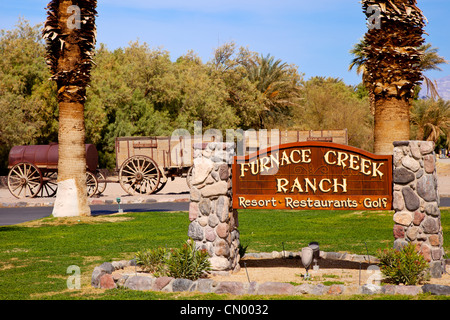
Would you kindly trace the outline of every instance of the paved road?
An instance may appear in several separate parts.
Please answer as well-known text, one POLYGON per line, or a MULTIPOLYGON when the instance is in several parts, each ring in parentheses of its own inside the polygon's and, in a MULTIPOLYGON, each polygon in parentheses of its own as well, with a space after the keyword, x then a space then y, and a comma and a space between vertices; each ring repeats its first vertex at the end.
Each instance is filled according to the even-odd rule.
MULTIPOLYGON (((24 222, 39 219, 45 217, 50 216, 52 212, 52 207, 20 207, 16 208, 0 208, 0 226, 13 225, 24 222)), ((160 211, 188 211, 189 207, 189 202, 158 202, 156 203, 134 204, 121 204, 120 208, 127 212, 137 212, 160 211)), ((117 213, 118 209, 118 204, 114 205, 91 205, 91 213, 93 216, 117 213)))
MULTIPOLYGON (((0 208, 0 226, 13 225, 24 222, 39 219, 51 215, 52 207, 21 207, 17 208, 0 208)), ((188 211, 189 207, 189 202, 155 202, 157 203, 133 204, 121 204, 121 208, 126 212, 136 212, 159 211, 188 211)), ((91 205, 91 213, 93 216, 117 213, 118 209, 118 205, 91 205)), ((441 198, 440 207, 450 207, 450 198, 441 198)))

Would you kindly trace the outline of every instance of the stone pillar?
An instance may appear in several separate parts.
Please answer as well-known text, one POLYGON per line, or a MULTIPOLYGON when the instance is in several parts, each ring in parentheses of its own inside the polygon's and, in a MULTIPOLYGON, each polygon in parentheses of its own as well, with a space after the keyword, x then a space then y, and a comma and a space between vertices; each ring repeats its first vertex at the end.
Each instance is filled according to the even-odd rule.
POLYGON ((408 242, 412 242, 429 263, 431 276, 436 279, 442 276, 445 266, 443 246, 443 236, 439 204, 439 197, 437 183, 435 146, 433 142, 425 141, 399 141, 394 143, 393 162, 393 191, 394 227, 393 232, 395 240, 393 248, 400 248, 408 242))
POLYGON ((210 142, 212 143, 194 144, 194 164, 192 172, 190 196, 189 218, 191 222, 189 226, 188 236, 195 240, 197 249, 205 249, 209 252, 212 269, 216 271, 239 271, 239 237, 237 211, 232 209, 231 165, 234 154, 234 143, 222 143, 210 142))

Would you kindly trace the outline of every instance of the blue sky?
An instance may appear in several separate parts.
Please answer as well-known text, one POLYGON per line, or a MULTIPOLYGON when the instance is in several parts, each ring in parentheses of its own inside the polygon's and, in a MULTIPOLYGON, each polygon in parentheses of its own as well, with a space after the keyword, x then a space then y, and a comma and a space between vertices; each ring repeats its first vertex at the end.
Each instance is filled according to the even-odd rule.
MULTIPOLYGON (((142 0, 99 0, 97 24, 98 30, 98 43, 105 43, 109 49, 127 46, 130 41, 147 42, 150 47, 161 47, 170 52, 173 60, 192 49, 206 62, 212 57, 213 50, 226 42, 233 41, 239 46, 246 46, 251 50, 265 55, 270 54, 286 62, 296 64, 300 73, 305 74, 306 80, 312 76, 326 76, 342 78, 347 84, 358 84, 362 79, 353 71, 349 72, 348 67, 351 57, 348 50, 366 33, 365 18, 358 0, 239 0, 166 0, 162 1, 142 0)), ((426 41, 438 48, 441 55, 450 61, 450 0, 419 0, 418 5, 423 11, 428 20, 426 41)), ((25 17, 32 25, 45 21, 47 0, 0 0, 0 29, 12 29, 20 17, 25 17)), ((450 75, 450 65, 444 65, 441 72, 428 72, 427 76, 433 79, 438 79, 450 75)))

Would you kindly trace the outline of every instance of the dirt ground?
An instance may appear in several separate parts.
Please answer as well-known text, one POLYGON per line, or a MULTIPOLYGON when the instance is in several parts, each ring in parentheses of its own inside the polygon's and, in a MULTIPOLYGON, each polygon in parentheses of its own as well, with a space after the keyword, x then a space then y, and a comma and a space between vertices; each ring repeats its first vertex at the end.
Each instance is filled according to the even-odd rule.
MULTIPOLYGON (((235 273, 220 272, 215 274, 210 274, 207 278, 217 281, 252 282, 262 283, 267 282, 271 282, 290 283, 296 285, 307 283, 312 284, 322 284, 326 285, 339 284, 347 286, 361 286, 367 284, 375 284, 379 285, 382 276, 375 264, 363 263, 347 261, 319 259, 318 264, 318 269, 313 270, 313 264, 308 271, 310 279, 305 279, 306 270, 303 266, 300 258, 294 258, 288 259, 280 258, 278 259, 244 259, 240 261, 241 268, 239 272, 235 273)), ((450 274, 445 272, 441 279, 430 279, 425 283, 445 285, 450 286, 450 274)), ((138 272, 136 273, 140 274, 144 273, 141 268, 137 266, 115 271, 117 274, 138 272)), ((447 272, 450 272, 450 266, 447 266, 447 272)))
MULTIPOLYGON (((241 269, 239 272, 228 275, 210 275, 209 278, 218 281, 232 281, 243 282, 254 281, 259 283, 268 282, 283 282, 297 284, 307 283, 316 284, 322 283, 326 285, 329 284, 342 284, 348 286, 353 285, 376 284, 375 280, 382 278, 379 272, 372 269, 377 267, 373 264, 345 261, 319 259, 318 264, 318 270, 313 270, 312 267, 308 271, 310 275, 310 281, 304 278, 306 271, 299 258, 287 259, 280 259, 244 259, 240 261, 241 269)), ((450 274, 446 273, 439 279, 431 279, 426 283, 446 285, 450 285, 450 274)), ((447 272, 450 272, 450 266, 447 266, 447 272)))

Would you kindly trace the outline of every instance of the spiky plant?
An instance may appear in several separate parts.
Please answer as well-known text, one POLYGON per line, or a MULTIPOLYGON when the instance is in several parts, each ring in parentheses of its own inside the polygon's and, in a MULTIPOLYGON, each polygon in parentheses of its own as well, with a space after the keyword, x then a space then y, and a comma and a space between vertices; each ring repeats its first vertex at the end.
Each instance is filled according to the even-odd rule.
POLYGON ((378 154, 391 154, 393 149, 392 142, 398 140, 409 140, 410 136, 409 125, 411 101, 414 95, 414 88, 423 80, 421 62, 422 52, 418 49, 424 42, 423 36, 426 19, 422 12, 416 5, 416 0, 362 0, 363 10, 370 22, 375 17, 380 25, 369 28, 364 37, 365 46, 362 51, 366 59, 365 67, 366 69, 365 80, 369 90, 373 93, 374 99, 375 124, 374 135, 374 151, 378 154))
POLYGON ((51 0, 47 7, 47 18, 43 31, 43 37, 46 41, 47 52, 46 61, 52 74, 51 80, 57 82, 57 93, 59 108, 59 130, 58 134, 59 150, 58 175, 58 190, 53 212, 53 216, 66 216, 91 215, 87 200, 86 181, 84 106, 86 98, 86 88, 90 79, 90 73, 93 63, 93 52, 96 40, 96 30, 95 21, 97 0, 51 0))

